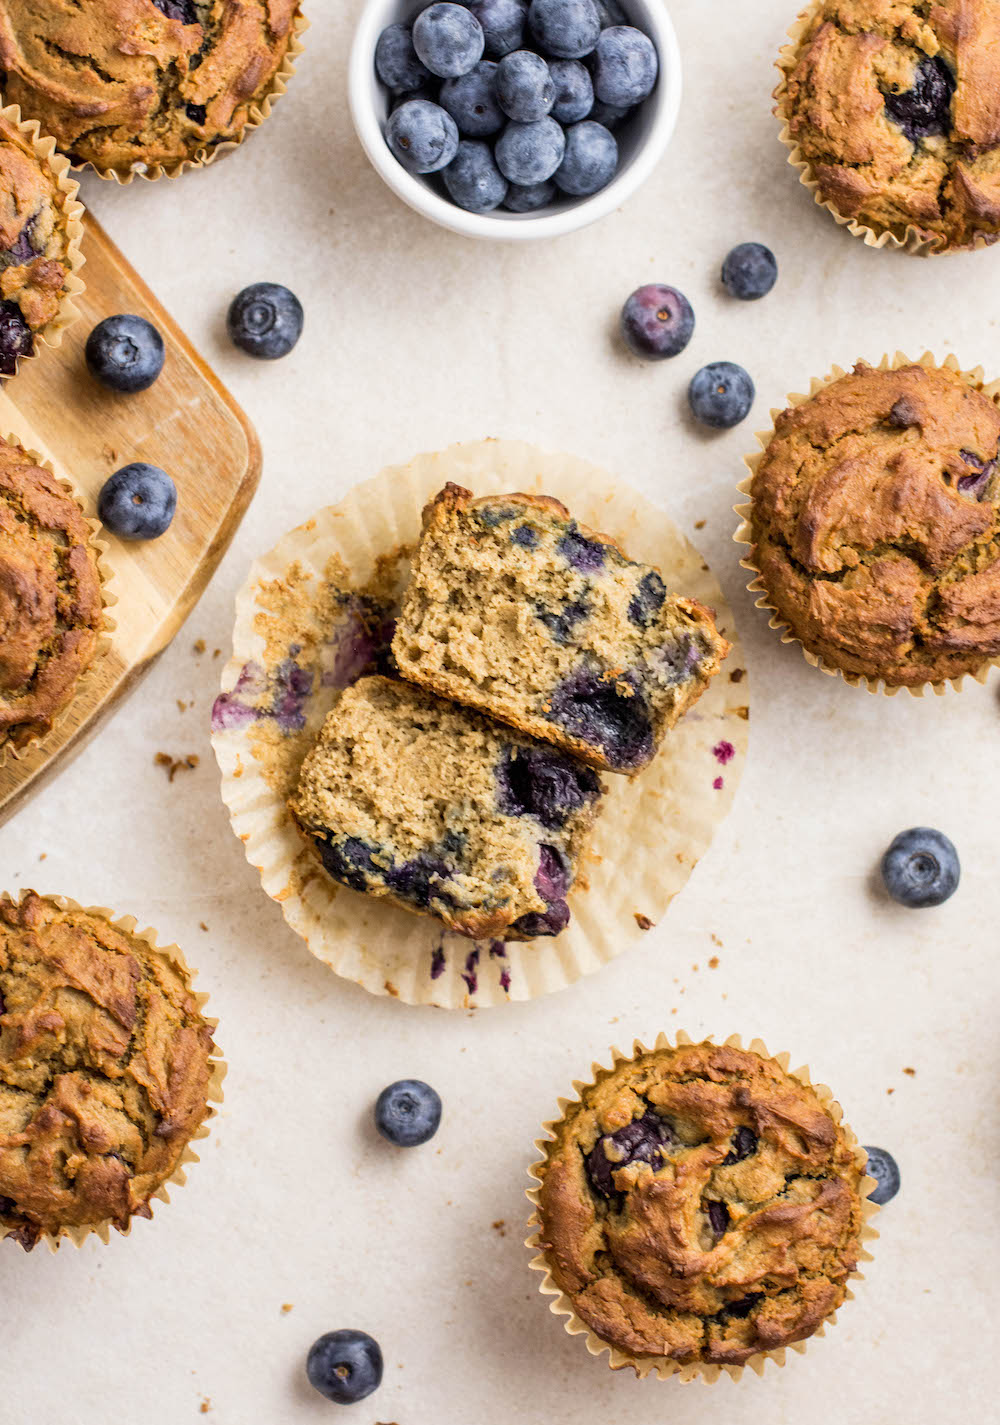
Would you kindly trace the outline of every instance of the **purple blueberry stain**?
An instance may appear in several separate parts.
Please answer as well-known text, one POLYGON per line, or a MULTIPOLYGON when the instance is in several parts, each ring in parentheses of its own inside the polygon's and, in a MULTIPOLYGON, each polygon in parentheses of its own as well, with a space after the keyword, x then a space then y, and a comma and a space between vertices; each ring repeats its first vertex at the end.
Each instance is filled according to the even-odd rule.
POLYGON ((461 978, 465 983, 470 994, 476 994, 478 987, 478 966, 480 955, 479 948, 473 948, 466 957, 464 969, 461 974, 461 978))
POLYGON ((532 526, 525 523, 516 527, 511 534, 511 541, 516 544, 526 549, 533 550, 538 547, 540 540, 539 532, 532 526))
POLYGON ((569 526, 567 533, 557 541, 557 551, 573 569, 580 573, 591 574, 599 572, 603 569, 605 560, 605 550, 603 545, 582 535, 575 523, 569 526))
POLYGON ((712 748, 713 755, 719 764, 725 766, 732 760, 735 755, 735 748, 732 743, 726 740, 722 740, 712 748))
POLYGON ((213 732, 245 727, 248 723, 260 720, 267 715, 257 701, 267 690, 267 677, 262 665, 253 660, 244 665, 232 690, 221 694, 217 697, 213 706, 211 724, 213 732))
POLYGON ((500 940, 492 940, 489 949, 490 957, 501 962, 499 981, 500 988, 506 993, 510 992, 511 976, 506 943, 500 940))
POLYGON ((305 704, 313 689, 314 676, 311 670, 301 668, 292 658, 282 660, 275 671, 276 691, 270 715, 274 718, 282 732, 288 734, 301 731, 306 726, 305 704))
POLYGON ((721 776, 717 776, 713 781, 712 785, 714 790, 718 791, 723 789, 724 784, 724 780, 721 776))
POLYGON ((443 975, 446 965, 446 959, 443 941, 433 948, 431 956, 430 977, 432 981, 439 979, 443 975))

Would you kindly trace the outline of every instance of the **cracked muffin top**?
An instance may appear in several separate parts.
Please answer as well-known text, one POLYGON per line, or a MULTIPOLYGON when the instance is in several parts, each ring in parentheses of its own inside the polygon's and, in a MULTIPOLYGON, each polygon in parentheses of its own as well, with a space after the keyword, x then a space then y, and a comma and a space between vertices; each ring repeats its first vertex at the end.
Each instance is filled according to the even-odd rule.
POLYGON ((16 372, 18 357, 32 355, 35 336, 43 333, 56 317, 65 294, 70 265, 69 209, 73 194, 61 188, 52 166, 38 157, 28 137, 5 112, 0 112, 0 376, 11 376, 16 372))
POLYGON ((1000 652, 1000 407, 975 385, 949 369, 913 365, 883 372, 861 362, 851 372, 780 415, 751 483, 752 565, 758 569, 770 604, 808 650, 836 669, 898 686, 936 683, 978 671, 1000 652))
POLYGON ((203 1017, 182 966, 142 938, 115 927, 102 917, 77 909, 63 909, 29 891, 20 903, 0 897, 0 1224, 29 1251, 43 1234, 110 1223, 124 1231, 132 1216, 150 1216, 149 1199, 176 1170, 188 1141, 208 1114, 207 1096, 213 1072, 212 1028, 203 1017))
POLYGON ((551 1274, 580 1317, 601 1339, 633 1358, 666 1357, 680 1364, 742 1365, 752 1356, 808 1338, 841 1303, 861 1252, 863 1154, 813 1089, 788 1074, 776 1061, 731 1046, 703 1044, 654 1049, 601 1074, 558 1123, 539 1174, 540 1245, 551 1274))
POLYGON ((0 67, 7 72, 3 84, 7 100, 19 104, 25 117, 36 119, 76 164, 91 163, 100 173, 129 172, 135 164, 172 166, 197 158, 220 142, 238 139, 271 88, 292 36, 298 0, 88 0, 85 5, 39 5, 32 0, 8 0, 0 9, 0 67))
POLYGON ((100 578, 89 525, 74 499, 51 473, 35 463, 22 447, 0 440, 0 751, 6 741, 18 747, 49 731, 57 714, 70 702, 77 683, 95 657, 103 620, 100 578))
POLYGON ((1000 4, 987 0, 820 0, 791 62, 783 61, 788 90, 779 96, 779 109, 818 182, 820 194, 840 215, 902 239, 908 226, 938 250, 971 246, 978 239, 993 243, 1000 234, 1000 4))

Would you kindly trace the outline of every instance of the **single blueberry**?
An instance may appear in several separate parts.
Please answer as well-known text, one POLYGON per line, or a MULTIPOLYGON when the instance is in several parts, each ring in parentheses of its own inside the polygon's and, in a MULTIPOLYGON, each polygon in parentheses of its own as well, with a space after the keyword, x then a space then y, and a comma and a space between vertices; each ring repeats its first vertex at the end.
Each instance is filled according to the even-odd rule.
MULTIPOLYGON (((551 179, 540 183, 528 185, 509 184, 507 194, 502 205, 508 211, 519 214, 535 212, 551 203, 557 195, 557 190, 551 179)), ((528 526, 523 526, 511 537, 527 547, 534 547, 537 543, 537 535, 528 526), (534 543, 529 545, 526 539, 517 537, 522 531, 526 534, 534 536, 534 543)))
POLYGON ((536 617, 545 625, 554 641, 561 644, 569 643, 576 624, 589 617, 590 608, 584 601, 578 600, 567 603, 557 612, 553 612, 541 606, 535 608, 536 617))
POLYGON ((716 362, 701 368, 691 380, 688 396, 691 411, 696 420, 713 428, 726 429, 733 427, 745 418, 753 403, 755 392, 753 381, 743 367, 731 362, 716 362))
POLYGON ((576 197, 588 196, 605 187, 614 176, 618 166, 619 155, 617 142, 609 130, 593 120, 585 120, 569 127, 566 132, 565 155, 554 176, 557 186, 566 194, 576 197))
POLYGON ((528 0, 476 0, 468 6, 481 25, 484 35, 486 55, 498 59, 522 47, 527 22, 528 0))
POLYGON ((578 526, 573 521, 564 535, 559 538, 556 547, 558 554, 577 572, 588 574, 596 573, 603 569, 605 561, 605 546, 600 542, 586 538, 579 530, 578 526))
POLYGON ((600 783, 595 771, 565 754, 541 747, 514 747, 506 750, 496 772, 498 806, 504 814, 514 816, 532 816, 549 830, 563 827, 571 815, 584 807, 587 802, 595 800, 600 792, 600 783))
POLYGON ((11 376, 16 374, 18 359, 23 356, 30 356, 34 349, 33 336, 25 321, 18 305, 11 300, 2 300, 0 304, 0 376, 11 376))
POLYGON ((442 172, 445 186, 454 203, 465 210, 474 213, 487 213, 498 207, 506 195, 508 184, 496 164, 492 150, 488 144, 479 140, 461 140, 454 161, 442 172))
POLYGON ((530 28, 543 53, 553 58, 580 59, 593 51, 601 31, 600 17, 594 0, 531 0, 529 15, 530 28))
POLYGON ((745 301, 760 299, 772 290, 777 280, 778 272, 777 262, 772 251, 764 245, 756 242, 747 242, 734 247, 724 260, 721 272, 722 283, 732 296, 745 301))
POLYGON ((900 1188, 901 1180, 899 1168, 893 1156, 887 1150, 867 1145, 864 1150, 867 1155, 866 1173, 876 1179, 877 1184, 867 1199, 880 1207, 895 1197, 900 1188))
POLYGON ((661 1166, 669 1148, 676 1140, 668 1122, 653 1110, 648 1110, 643 1116, 611 1134, 600 1138, 594 1148, 585 1156, 584 1165, 591 1186, 598 1195, 610 1199, 617 1195, 613 1177, 614 1172, 634 1162, 646 1163, 655 1169, 661 1166), (612 1151, 605 1151, 609 1145, 612 1151))
POLYGON ((619 106, 606 104, 596 100, 595 101, 588 117, 593 121, 599 123, 613 133, 617 131, 623 123, 633 112, 633 106, 619 106))
POLYGON ((962 494, 980 502, 988 497, 993 477, 1000 462, 1000 453, 989 460, 984 460, 968 449, 962 449, 959 453, 963 461, 973 470, 973 474, 959 477, 956 483, 957 490, 962 494))
POLYGON ((729 1224, 730 1219, 728 1209, 723 1202, 716 1200, 709 1200, 706 1205, 706 1210, 712 1230, 716 1237, 721 1237, 725 1232, 729 1224))
POLYGON ((315 841, 325 870, 337 881, 356 891, 365 892, 371 880, 380 883, 384 880, 385 871, 375 859, 378 852, 377 847, 356 837, 348 837, 341 841, 335 841, 328 837, 316 837, 315 841))
POLYGON ((200 126, 204 126, 207 121, 207 110, 206 106, 192 103, 187 103, 185 107, 186 114, 193 124, 200 126))
POLYGON ((754 1153, 757 1149, 759 1140, 756 1134, 746 1126, 739 1126, 733 1135, 732 1148, 723 1160, 723 1165, 730 1165, 742 1161, 754 1153))
POLYGON ((198 23, 199 21, 195 0, 153 0, 154 5, 169 19, 177 20, 186 25, 198 23))
POLYGON ((520 123, 532 123, 549 115, 555 101, 556 90, 548 64, 538 55, 528 50, 517 50, 503 57, 497 66, 496 81, 496 92, 498 103, 508 117, 520 123))
POLYGON ((404 24, 394 24, 385 29, 379 37, 375 52, 375 66, 379 79, 393 92, 407 92, 417 90, 430 81, 431 73, 418 57, 414 48, 411 28, 404 24))
POLYGON ((764 1293, 752 1293, 727 1303, 712 1319, 722 1322, 726 1322, 732 1319, 747 1319, 754 1308, 764 1297, 764 1293))
POLYGON ((662 607, 666 597, 666 589, 661 577, 655 570, 651 570, 640 581, 629 603, 627 612, 629 620, 638 627, 644 629, 650 625, 662 607))
POLYGON ((948 900, 958 887, 960 876, 960 864, 956 850, 951 840, 938 831, 927 827, 915 827, 900 833, 893 841, 883 857, 881 869, 886 890, 891 897, 908 908, 923 908, 937 906, 948 900))
POLYGON ((621 330, 624 341, 633 354, 645 360, 660 360, 675 356, 688 345, 695 327, 695 319, 692 307, 685 296, 675 288, 659 284, 649 284, 638 289, 630 295, 623 307, 621 315, 621 330))
POLYGON ((434 1137, 440 1125, 442 1113, 442 1101, 436 1091, 423 1081, 413 1079, 394 1082, 381 1092, 375 1104, 374 1113, 375 1126, 381 1135, 396 1146, 403 1147, 420 1146, 434 1137))
POLYGON ((883 90, 885 108, 889 118, 901 128, 911 143, 916 144, 917 139, 935 134, 947 134, 951 126, 951 102, 956 86, 956 81, 950 69, 940 56, 922 58, 917 66, 912 89, 901 93, 883 90))
POLYGON ((133 462, 117 470, 103 485, 98 498, 98 516, 107 529, 119 537, 128 540, 154 539, 162 535, 171 524, 176 508, 177 494, 174 482, 161 468, 141 462, 133 462))
POLYGON ((344 1329, 324 1334, 312 1346, 307 1357, 306 1370, 310 1384, 322 1395, 335 1403, 346 1404, 356 1403, 373 1393, 381 1384, 383 1373, 383 1357, 377 1342, 368 1334, 358 1330, 344 1329))
POLYGON ((473 13, 463 5, 452 3, 434 3, 420 13, 414 21, 412 34, 415 51, 422 62, 432 73, 442 78, 455 77, 469 72, 483 56, 485 45, 483 29, 473 13))
POLYGON ((649 37, 633 26, 613 26, 602 30, 595 49, 594 88, 597 100, 620 107, 630 107, 646 99, 655 87, 659 67, 656 49, 649 37))
POLYGON ((450 868, 440 859, 428 853, 422 853, 391 868, 384 873, 385 885, 402 899, 421 909, 428 909, 432 899, 447 904, 451 904, 452 898, 443 888, 442 882, 447 880, 451 873, 450 868))
POLYGON ((32 217, 26 222, 13 243, 7 247, 0 246, 0 269, 8 267, 22 265, 29 262, 38 254, 34 244, 34 238, 36 218, 32 217))
POLYGON ((593 83, 589 72, 584 64, 577 60, 553 60, 549 67, 555 90, 555 100, 551 111, 554 118, 563 125, 579 122, 590 114, 594 103, 593 83))
POLYGON ((447 80, 441 86, 439 103, 453 118, 461 135, 472 138, 484 138, 499 132, 507 120, 497 101, 495 82, 497 66, 494 62, 485 60, 480 62, 466 75, 447 80))
POLYGON ((558 686, 551 697, 547 718, 569 734, 600 750, 609 767, 617 771, 626 771, 646 764, 653 752, 652 726, 646 701, 634 686, 634 676, 620 675, 605 677, 594 671, 586 669, 573 675, 558 686))
POLYGON ((150 388, 161 373, 165 357, 165 348, 162 336, 154 326, 142 317, 128 314, 119 314, 104 319, 90 332, 85 347, 85 360, 91 375, 103 385, 118 392, 134 393, 150 388))
POLYGON ((452 116, 440 105, 424 100, 410 100, 391 112, 386 125, 386 138, 389 148, 400 163, 411 173, 426 174, 439 171, 452 161, 457 151, 459 140, 458 128, 452 116))
POLYGON ((525 186, 541 183, 551 178, 562 163, 567 141, 562 127, 548 115, 534 123, 522 124, 512 121, 508 124, 496 146, 495 155, 498 166, 503 174, 510 182, 525 186))
POLYGON ((305 314, 298 298, 287 288, 279 284, 261 282, 245 287, 233 300, 227 313, 227 328, 230 338, 237 347, 257 359, 274 360, 285 356, 294 348, 302 333, 305 314))

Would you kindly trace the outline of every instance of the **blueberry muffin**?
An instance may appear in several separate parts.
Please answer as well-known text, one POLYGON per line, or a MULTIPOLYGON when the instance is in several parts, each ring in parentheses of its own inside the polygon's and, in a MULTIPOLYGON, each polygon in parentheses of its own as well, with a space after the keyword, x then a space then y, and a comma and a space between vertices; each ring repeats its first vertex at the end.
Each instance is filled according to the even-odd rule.
POLYGON ((833 1104, 824 1103, 813 1088, 788 1074, 777 1061, 735 1047, 704 1042, 644 1051, 600 1074, 553 1126, 544 1161, 536 1167, 539 1243, 550 1274, 578 1316, 598 1337, 636 1363, 654 1358, 684 1365, 740 1366, 756 1356, 809 1338, 842 1303, 861 1254, 863 1157, 833 1104))
POLYGON ((423 532, 393 643, 393 654, 403 677, 562 748, 594 766, 614 772, 634 773, 649 763, 666 732, 701 695, 729 649, 706 609, 692 600, 669 594, 658 570, 629 560, 613 540, 577 524, 563 505, 551 498, 518 494, 477 498, 451 483, 424 509, 423 532))
POLYGON ((209 1114, 208 1097, 216 1071, 212 1026, 203 1017, 183 966, 167 952, 97 914, 26 892, 19 903, 0 896, 0 1231, 30 1250, 43 1235, 54 1241, 66 1233, 78 1240, 88 1229, 127 1228, 133 1216, 150 1217, 150 1199, 178 1169, 188 1143, 209 1114))
POLYGON ((45 734, 72 698, 79 681, 94 660, 103 623, 101 584, 90 527, 77 504, 52 473, 38 465, 21 446, 0 440, 0 757, 6 743, 18 748, 45 734))
POLYGON ((861 364, 779 417, 750 484, 750 565, 758 570, 767 602, 806 649, 830 667, 894 687, 937 683, 981 670, 1000 653, 1000 408, 975 383, 949 369, 910 364, 890 371, 861 364))
POLYGON ((365 676, 342 694, 305 761, 289 807, 303 835, 315 845, 326 871, 340 884, 441 920, 448 929, 472 938, 526 940, 559 934, 571 919, 566 897, 575 880, 603 788, 593 770, 547 747, 542 747, 404 682, 365 676))
POLYGON ((796 46, 780 60, 786 76, 776 93, 779 112, 818 186, 819 197, 842 217, 902 241, 910 235, 938 251, 994 242, 1000 234, 1000 9, 995 0, 942 0, 932 5, 915 0, 819 0, 796 46))
POLYGON ((65 160, 48 161, 40 158, 14 107, 0 112, 0 376, 11 376, 16 373, 18 358, 33 355, 36 341, 50 331, 66 299, 79 236, 69 230, 77 226, 80 207, 75 198, 78 185, 62 177, 65 160))
POLYGON ((185 160, 203 161, 218 144, 238 140, 262 118, 261 105, 275 93, 275 82, 294 36, 298 0, 87 0, 86 4, 39 5, 32 0, 7 0, 0 9, 0 67, 7 72, 3 86, 7 101, 19 104, 25 117, 37 119, 75 164, 90 163, 101 175, 128 174, 135 165, 173 170, 185 160))

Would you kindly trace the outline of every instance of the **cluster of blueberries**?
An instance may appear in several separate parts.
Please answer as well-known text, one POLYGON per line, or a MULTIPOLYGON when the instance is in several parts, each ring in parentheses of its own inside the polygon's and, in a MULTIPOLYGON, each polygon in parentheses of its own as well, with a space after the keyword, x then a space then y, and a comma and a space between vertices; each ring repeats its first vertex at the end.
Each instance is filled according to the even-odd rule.
POLYGON ((394 24, 382 32, 375 49, 376 74, 394 98, 385 133, 390 151, 409 172, 420 175, 441 174, 447 193, 457 206, 480 215, 501 207, 517 214, 534 213, 559 197, 584 198, 607 186, 620 166, 615 131, 655 88, 660 60, 648 35, 630 25, 617 0, 464 0, 460 3, 431 3, 410 25, 394 24))

